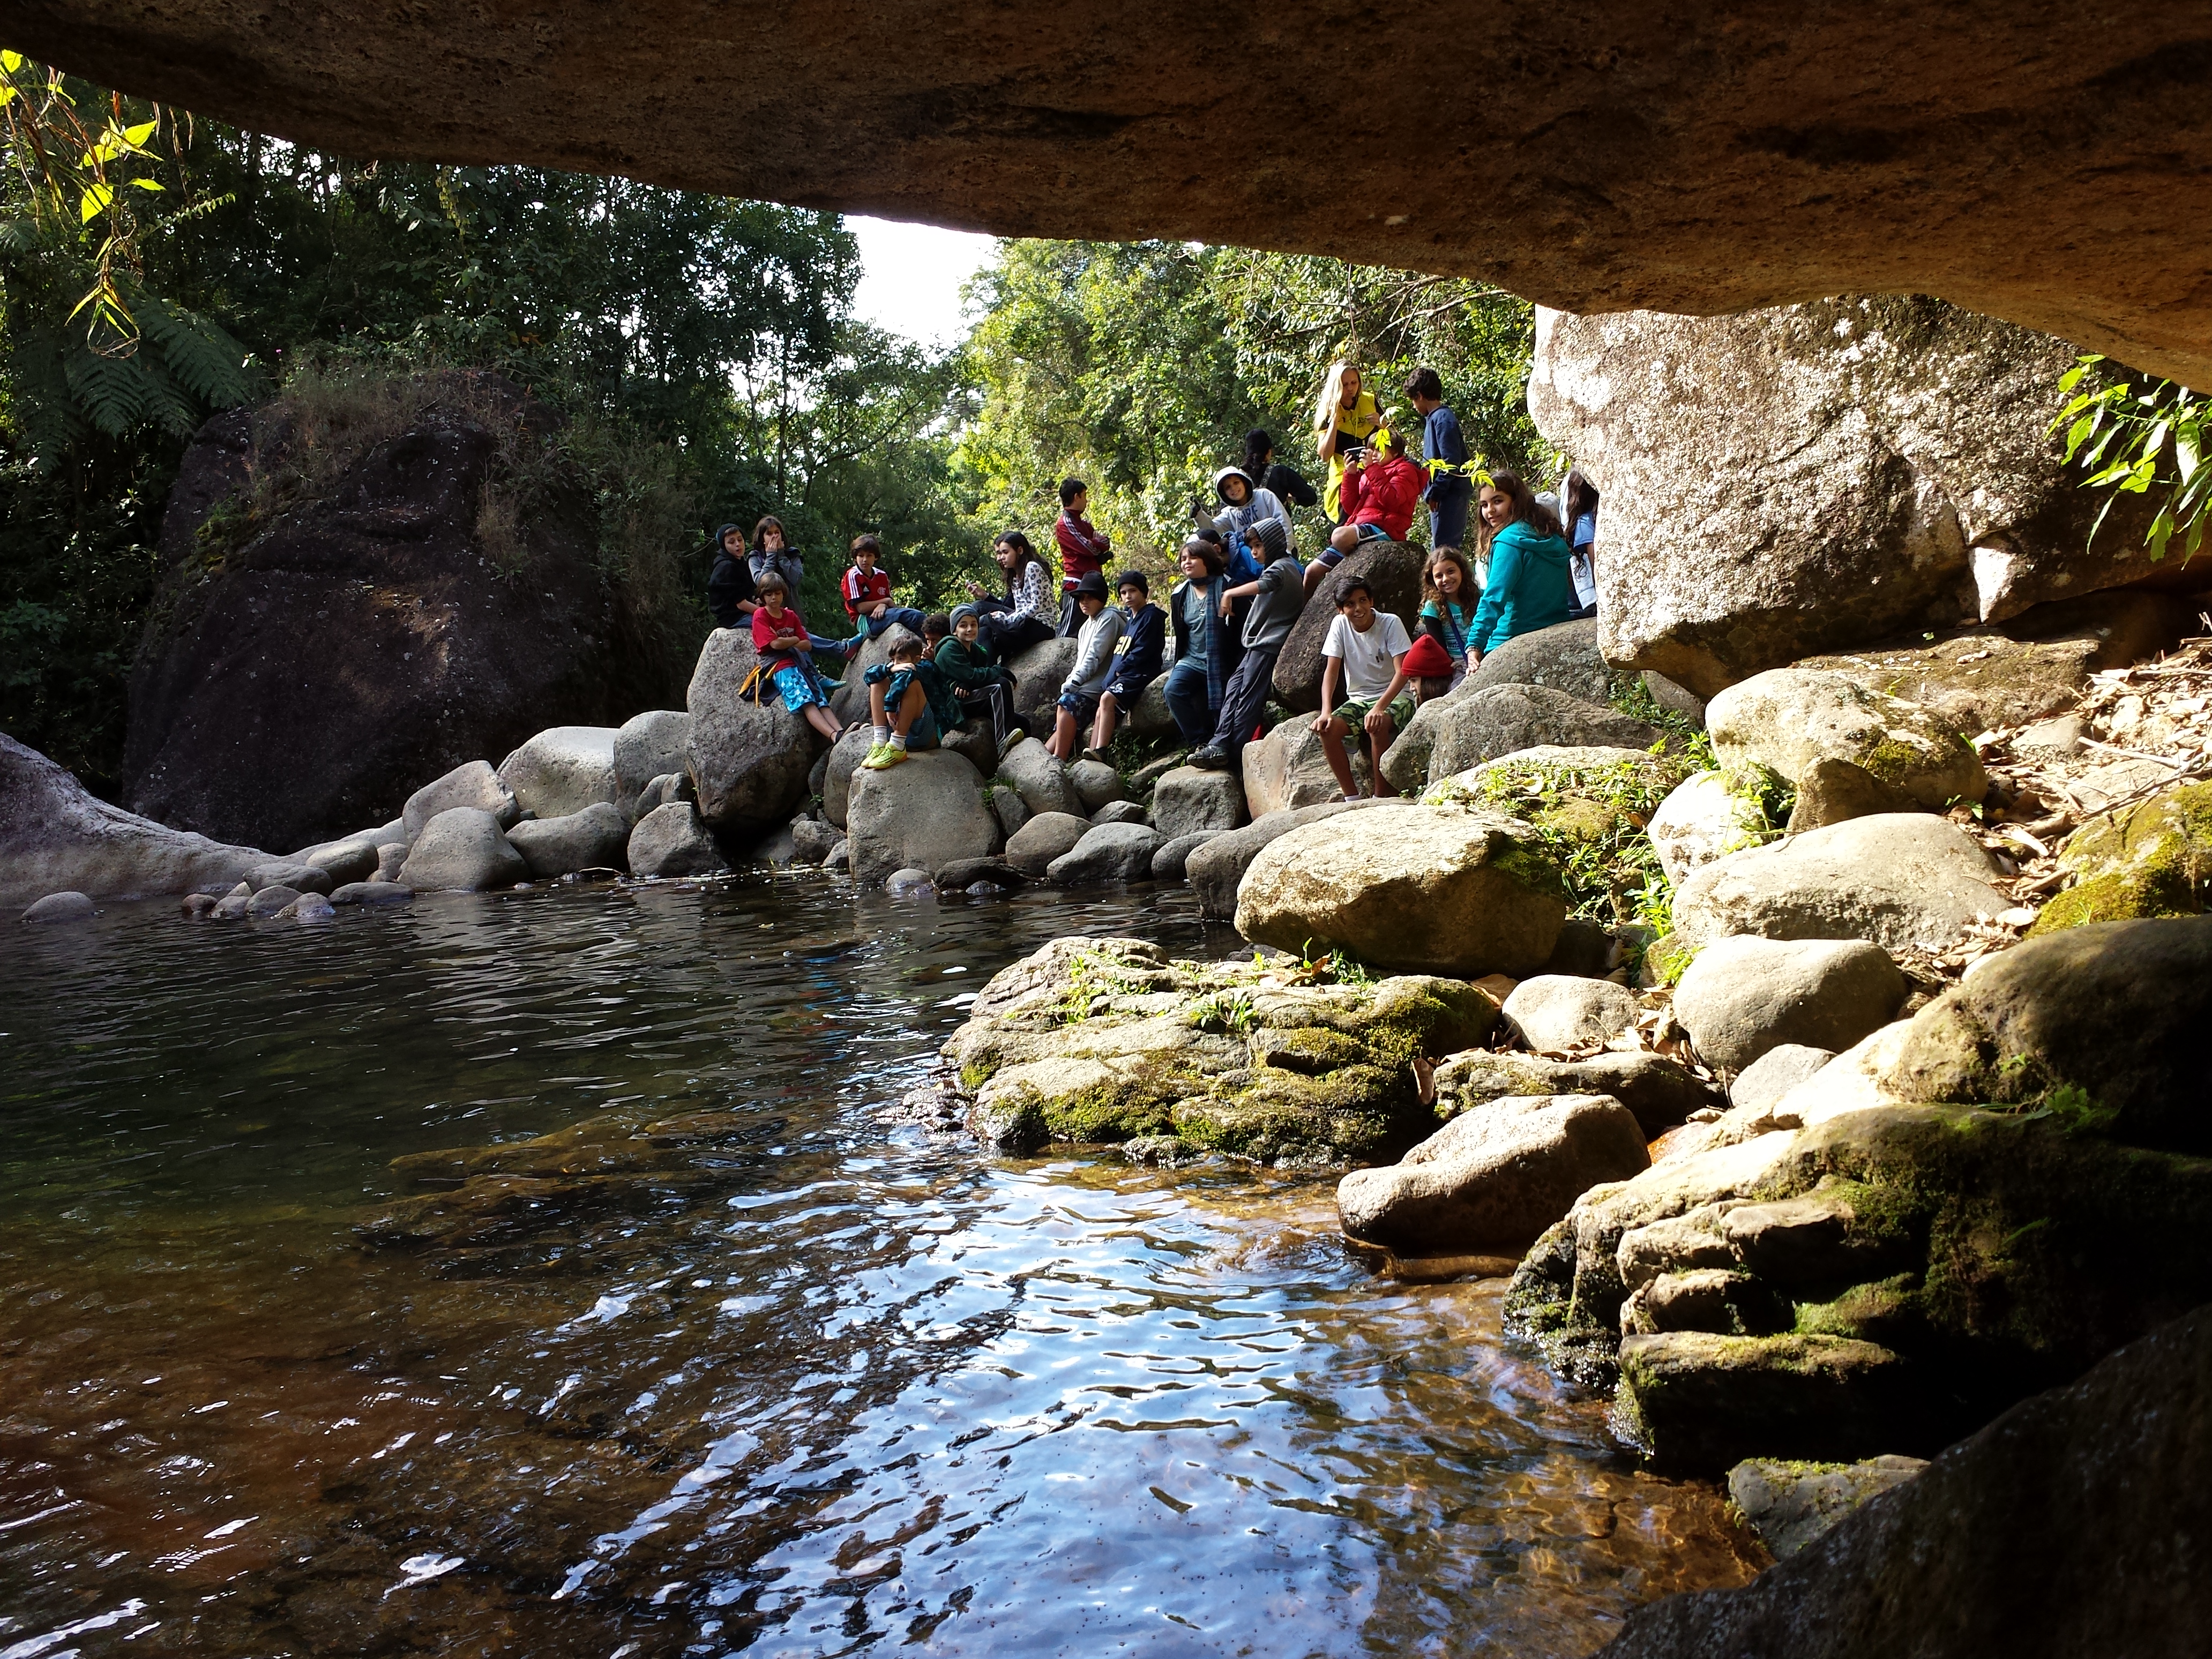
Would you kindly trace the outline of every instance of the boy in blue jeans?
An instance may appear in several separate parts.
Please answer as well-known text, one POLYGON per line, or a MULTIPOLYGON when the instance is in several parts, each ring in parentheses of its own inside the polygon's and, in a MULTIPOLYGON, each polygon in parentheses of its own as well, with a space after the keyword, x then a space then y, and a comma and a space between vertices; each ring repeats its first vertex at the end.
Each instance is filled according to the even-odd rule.
POLYGON ((876 637, 895 624, 902 625, 920 635, 926 619, 918 610, 893 605, 889 575, 878 568, 882 553, 880 540, 871 533, 854 538, 850 549, 854 562, 840 584, 845 607, 856 626, 855 640, 861 641, 876 637))

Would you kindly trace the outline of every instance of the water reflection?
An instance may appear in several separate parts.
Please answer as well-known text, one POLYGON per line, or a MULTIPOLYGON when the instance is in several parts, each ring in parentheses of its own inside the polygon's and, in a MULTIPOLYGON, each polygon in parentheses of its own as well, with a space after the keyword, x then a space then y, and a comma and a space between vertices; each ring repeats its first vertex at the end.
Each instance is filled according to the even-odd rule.
POLYGON ((1328 1186, 1224 1170, 1173 1177, 1090 1162, 997 1162, 883 1117, 989 971, 1055 933, 1145 930, 1180 951, 1230 951, 1176 894, 932 904, 787 881, 722 892, 565 892, 442 901, 319 929, 191 927, 125 906, 86 935, 40 939, 0 968, 0 1041, 9 1058, 0 1158, 0 1659, 57 1659, 64 1651, 832 1654, 882 1644, 932 1652, 1585 1653, 1628 1607, 1668 1590, 1740 1581, 1749 1570, 1711 1491, 1643 1479, 1614 1454, 1601 1416, 1498 1341, 1498 1285, 1378 1285, 1337 1244, 1328 1186), (497 1216, 404 1248, 368 1242, 358 1227, 452 1181, 410 1181, 390 1160, 584 1127, 620 1151, 642 1126, 701 1113, 712 1140, 514 1192, 497 1216))

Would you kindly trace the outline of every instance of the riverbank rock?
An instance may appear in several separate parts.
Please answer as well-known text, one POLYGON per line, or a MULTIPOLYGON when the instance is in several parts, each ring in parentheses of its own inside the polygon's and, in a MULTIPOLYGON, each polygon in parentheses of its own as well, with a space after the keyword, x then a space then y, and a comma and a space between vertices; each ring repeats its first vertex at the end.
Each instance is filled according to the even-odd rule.
POLYGON ((2178 1518, 2198 1516, 2212 1473, 2212 1439, 2202 1429, 2212 1412, 2212 1308, 2196 1311, 2128 1344, 2070 1385, 2021 1402, 1893 1487, 1869 1498, 1801 1549, 1742 1588, 1666 1598, 1630 1612, 1625 1632, 1601 1651, 1604 1659, 1708 1659, 1716 1655, 1790 1654, 1795 1659, 1869 1659, 1909 1653, 1921 1659, 2069 1659, 2087 1653, 2179 1655, 2212 1651, 2212 1606, 2208 1606, 2199 1536, 2178 1518))
POLYGON ((1149 815, 1145 807, 1133 800, 1119 800, 1108 803, 1089 815, 1089 822, 1095 827, 1110 825, 1146 825, 1149 822, 1149 815))
POLYGON ((1921 805, 1909 794, 1849 761, 1823 757, 1809 763, 1796 779, 1796 798, 1785 826, 1790 833, 1796 834, 1859 817, 1914 811, 1921 805))
MULTIPOLYGON (((1311 718, 1295 716, 1281 722, 1241 751, 1242 784, 1249 811, 1255 820, 1270 813, 1341 801, 1342 792, 1329 765, 1319 736, 1311 730, 1311 718)), ((1347 757, 1356 787, 1364 790, 1371 787, 1372 779, 1362 744, 1347 742, 1347 757)))
POLYGON ((1702 771, 1683 781, 1668 795, 1649 821, 1648 836, 1670 884, 1679 887, 1692 872, 1729 854, 1758 847, 1774 838, 1778 827, 1771 823, 1762 805, 1783 783, 1777 775, 1759 775, 1760 769, 1702 771))
POLYGON ((1465 983, 1422 977, 1386 978, 1364 986, 1313 982, 1302 973, 1249 959, 1221 963, 1174 962, 1152 944, 1123 938, 1059 939, 996 975, 979 993, 969 1020, 945 1046, 957 1106, 981 1137, 1004 1150, 1031 1150, 1049 1143, 1117 1143, 1144 1136, 1174 1135, 1190 1146, 1274 1164, 1339 1164, 1384 1157, 1434 1127, 1419 1098, 1410 1062, 1416 1054, 1437 1057, 1482 1041, 1497 1018, 1495 1003, 1465 983))
POLYGON ((1684 1122, 1694 1113, 1725 1105, 1725 1097, 1678 1061, 1645 1050, 1608 1052, 1575 1060, 1548 1058, 1530 1054, 1475 1050, 1449 1056, 1434 1073, 1437 1115, 1446 1118, 1510 1096, 1600 1094, 1616 1099, 1632 1114, 1647 1140, 1684 1122))
POLYGON ((1495 685, 1424 706, 1413 725, 1425 725, 1430 736, 1425 769, 1415 748, 1402 754, 1395 743, 1384 757, 1382 769, 1395 787, 1417 795, 1431 785, 1490 761, 1540 746, 1648 750, 1664 736, 1655 727, 1607 707, 1586 702, 1565 692, 1542 686, 1495 685))
POLYGON ((1915 1478, 1929 1466, 1923 1459, 1885 1455, 1849 1464, 1826 1464, 1757 1458, 1744 1460, 1729 1471, 1727 1483, 1732 1500, 1746 1522, 1779 1561, 1797 1554, 1868 1499, 1915 1478))
POLYGON ((305 849, 294 855, 295 862, 313 865, 327 872, 334 884, 361 880, 372 877, 379 864, 381 845, 403 832, 403 823, 395 823, 305 849))
POLYGON ((1840 1052, 1893 1018, 1909 990, 1903 974, 1883 950, 1866 941, 1781 940, 1756 937, 1730 937, 1705 945, 1681 976, 1674 998, 1674 1017, 1688 1032, 1699 1058, 1723 1079, 1734 1078, 1775 1047, 1790 1043, 1840 1052))
POLYGON ((793 857, 798 862, 818 866, 832 848, 846 837, 839 825, 821 820, 802 817, 794 819, 788 827, 792 836, 793 857))
POLYGON ((671 878, 718 873, 728 868, 697 805, 685 801, 660 805, 638 819, 630 831, 624 852, 631 875, 640 878, 671 878))
POLYGON ((411 902, 415 896, 413 889, 394 883, 371 880, 348 884, 335 890, 329 896, 334 908, 351 906, 376 907, 411 902))
POLYGON ((1087 819, 1089 813, 1069 775, 1068 769, 1037 738, 1030 736, 1012 745, 999 761, 995 779, 1015 790, 1030 816, 1055 812, 1087 819))
POLYGON ((1881 1081, 1900 1099, 2033 1107, 2066 1121, 2081 1131, 2137 1146, 2212 1156, 2212 1108, 2205 1091, 2204 1040, 2212 1029, 2212 917, 2091 924, 2021 943, 1915 1014, 1881 1081))
POLYGON ((1119 775, 1110 764, 1079 758, 1065 767, 1069 785, 1073 787, 1085 814, 1094 814, 1107 805, 1122 801, 1125 792, 1119 775))
POLYGON ((846 732, 828 750, 820 766, 820 791, 824 817, 830 824, 842 830, 848 824, 851 789, 856 774, 873 745, 872 729, 863 727, 846 732))
POLYGON ((1866 939, 1890 951, 1946 948, 1977 916, 1996 916, 2011 905, 1990 884, 1996 872, 1987 854, 1966 831, 1942 818, 1917 812, 1861 817, 1721 859, 1695 872, 1676 892, 1674 913, 1677 933, 1702 944, 1737 934, 1756 934, 1772 939, 1866 939))
POLYGON ((1234 830, 1244 820, 1244 792, 1235 772, 1207 770, 1185 766, 1167 772, 1156 781, 1150 811, 1151 822, 1166 842, 1199 833, 1234 830))
POLYGON ((1321 648, 1330 624, 1337 615, 1337 598, 1346 582, 1354 576, 1364 578, 1370 586, 1376 611, 1395 614, 1410 627, 1420 605, 1420 574, 1425 555, 1419 549, 1396 543, 1367 542, 1343 558, 1319 583, 1309 598, 1275 661, 1272 684, 1276 697, 1294 713, 1315 714, 1319 709, 1323 667, 1321 648))
POLYGON ((1013 674, 1012 702, 1015 722, 1031 738, 1040 740, 1052 732, 1055 702, 1067 674, 1073 669, 1079 653, 1079 643, 1075 639, 1054 637, 1021 652, 1006 664, 1013 674))
POLYGON ((1564 881, 1528 826, 1509 817, 1451 806, 1404 806, 1389 809, 1388 820, 1333 817, 1296 827, 1258 852, 1239 884, 1235 923, 1245 938, 1291 951, 1342 951, 1378 966, 1473 976, 1495 972, 1526 976, 1543 967, 1568 911, 1564 881))
POLYGON ((1858 1109, 1659 1164, 1630 1181, 1589 1193, 1525 1257, 1508 1296, 1509 1316, 1564 1371, 1596 1387, 1620 1380, 1620 1407, 1662 1465, 1710 1473, 1750 1455, 1849 1461, 1887 1450, 1917 1454, 1960 1435, 2025 1395, 2075 1376, 2105 1353, 2212 1293, 2212 1163, 2081 1136, 2055 1118, 1999 1115, 1955 1105, 1858 1109), (1691 1295, 1704 1272, 1724 1276, 1727 1294, 1691 1295), (1638 1334, 1673 1340, 1628 1347, 1638 1334))
POLYGON ((1188 860, 1193 853, 1224 831, 1207 830, 1190 833, 1163 842, 1154 854, 1151 874, 1155 880, 1180 881, 1186 879, 1188 860))
POLYGON ((1586 1043, 1601 1044, 1632 1030, 1639 1007, 1635 994, 1607 980, 1546 974, 1523 980, 1504 1000, 1503 1013, 1526 1047, 1539 1053, 1560 1053, 1586 1043))
POLYGON ((611 726, 557 726, 538 732, 505 757, 496 774, 514 795, 522 811, 543 820, 577 814, 595 804, 623 804, 613 758, 619 732, 611 726))
POLYGON ((1153 856, 1164 843, 1158 831, 1143 824, 1124 823, 1092 825, 1072 848, 1050 862, 1045 872, 1048 879, 1058 885, 1075 885, 1150 878, 1153 856))
POLYGON ((859 772, 853 785, 847 827, 851 871, 854 879, 866 884, 879 882, 898 869, 915 866, 933 873, 957 861, 988 857, 999 849, 999 827, 984 799, 982 776, 961 756, 941 749, 915 753, 901 764, 884 770, 859 772))
POLYGON ((757 685, 760 698, 741 691, 759 661, 749 633, 723 628, 711 635, 701 653, 686 697, 692 724, 687 758, 688 772, 696 788, 698 816, 714 830, 739 836, 761 835, 786 822, 808 796, 808 779, 822 742, 804 719, 788 711, 772 684, 757 685))
POLYGON ((496 815, 474 805, 448 808, 429 820, 415 837, 400 873, 400 883, 417 892, 442 890, 483 890, 509 887, 529 876, 528 865, 507 839, 496 815))
POLYGON ((1723 317, 1540 313, 1529 407, 1547 438, 1571 454, 1605 492, 1606 537, 1637 556, 1600 562, 1601 641, 1609 661, 1660 672, 1705 697, 1750 676, 1812 656, 1973 621, 2002 620, 2045 599, 2126 584, 2153 572, 2138 538, 2148 515, 2115 514, 2091 551, 2088 532, 2099 502, 2066 465, 2051 426, 2065 398, 2057 384, 2075 354, 2069 343, 1924 297, 1848 295, 1723 317))
POLYGON ((630 826, 621 809, 608 801, 598 801, 570 815, 520 822, 507 830, 507 841, 522 857, 532 875, 543 880, 593 868, 619 870, 624 868, 630 826))
POLYGON ((335 884, 329 872, 319 866, 289 860, 270 861, 247 870, 244 878, 257 890, 282 884, 300 892, 314 891, 326 895, 335 884))
POLYGON ((1869 689, 1841 673, 1790 667, 1759 674, 1717 695, 1708 707, 1708 729, 1717 756, 1727 765, 1764 765, 1795 782, 1820 760, 1848 762, 1929 811, 1942 811, 1955 801, 1978 802, 1988 789, 1988 777, 1969 743, 1948 723, 1921 707, 1869 689))
POLYGON ((205 886, 227 887, 271 855, 255 848, 230 846, 169 828, 100 801, 53 761, 0 732, 0 904, 26 905, 51 893, 81 890, 96 899, 173 895, 205 886))
POLYGON ((521 809, 514 794, 488 762, 478 760, 460 764, 409 795, 402 813, 403 836, 412 845, 430 821, 447 811, 466 808, 485 811, 495 818, 501 830, 519 819, 521 809))
POLYGON ((98 914, 97 906, 89 896, 77 891, 62 891, 47 895, 35 901, 23 910, 19 921, 32 925, 67 924, 88 921, 98 914))
POLYGON ((2039 936, 2089 923, 2200 914, 2212 889, 2212 783, 2195 781, 2090 819, 2068 838, 2059 854, 2058 864, 2072 881, 2039 912, 2030 935, 2039 936))
POLYGON ((686 771, 693 723, 691 715, 681 710, 655 709, 634 715, 617 729, 612 748, 616 803, 629 816, 643 788, 655 778, 686 771))
POLYGON ((1224 921, 1235 915, 1242 879, 1260 851, 1293 829, 1356 809, 1397 810, 1403 803, 1370 800, 1356 803, 1338 801, 1266 813, 1242 829, 1223 833, 1188 856, 1185 875, 1197 893, 1203 915, 1224 921))
MULTIPOLYGON (((1494 686, 1514 684, 1541 685, 1596 706, 1607 707, 1615 693, 1625 690, 1638 678, 1633 671, 1614 670, 1602 659, 1598 622, 1594 617, 1572 621, 1514 637, 1489 653, 1470 671, 1455 695, 1470 695, 1494 686)), ((1404 617, 1410 628, 1413 617, 1404 617)))
POLYGON ((1026 875, 1043 877, 1052 863, 1074 848, 1092 828, 1084 817, 1055 811, 1030 818, 1016 834, 1007 839, 1004 852, 1008 862, 1026 875))
POLYGON ((1797 1043, 1780 1042, 1744 1067, 1729 1085, 1729 1099, 1732 1106, 1754 1113, 1769 1113, 1800 1084, 1808 1080, 1838 1056, 1828 1049, 1797 1043))
POLYGON ((1545 1095, 1501 1098, 1457 1115, 1391 1167, 1355 1170, 1339 1182, 1337 1201, 1342 1229, 1352 1237, 1413 1255, 1521 1249, 1560 1218, 1581 1194, 1600 1183, 1628 1180, 1650 1164, 1644 1138, 1634 1117, 1615 1100, 1594 1095, 1545 1095))

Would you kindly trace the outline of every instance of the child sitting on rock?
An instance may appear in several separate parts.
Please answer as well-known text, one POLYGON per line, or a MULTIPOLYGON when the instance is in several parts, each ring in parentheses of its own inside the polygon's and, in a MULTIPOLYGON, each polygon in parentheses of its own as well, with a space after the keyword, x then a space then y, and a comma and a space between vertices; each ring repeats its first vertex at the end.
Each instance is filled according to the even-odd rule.
POLYGON ((1423 600, 1414 629, 1417 634, 1432 641, 1446 662, 1443 667, 1434 666, 1435 653, 1426 653, 1408 672, 1421 681, 1420 697, 1425 701, 1457 689, 1468 672, 1468 635, 1479 592, 1470 562, 1459 547, 1443 544, 1432 552, 1422 572, 1423 600))
POLYGON ((1345 799, 1357 799, 1358 793, 1346 748, 1345 738, 1357 731, 1364 741, 1376 796, 1395 794, 1380 766, 1395 735, 1414 714, 1413 698, 1407 693, 1406 657, 1412 646, 1402 621, 1392 614, 1377 612, 1366 580, 1355 575, 1344 581, 1336 601, 1340 614, 1330 624, 1322 646, 1323 672, 1320 714, 1312 723, 1345 799), (1340 704, 1336 699, 1340 684, 1349 693, 1340 704))
POLYGON ((1149 600, 1149 578, 1143 570, 1129 569, 1118 577, 1117 589, 1123 621, 1121 636, 1115 646, 1113 668, 1100 697, 1085 758, 1107 762, 1106 750, 1121 718, 1133 712, 1144 692, 1163 667, 1167 622, 1164 611, 1149 600))
POLYGON ((926 621, 924 638, 929 641, 941 623, 950 628, 950 636, 936 641, 931 654, 936 668, 951 684, 965 715, 988 714, 1001 755, 1024 737, 1023 730, 1012 722, 1012 672, 997 661, 994 652, 981 640, 980 621, 974 611, 963 607, 951 618, 933 615, 926 621))
POLYGON ((903 625, 919 634, 926 619, 919 611, 892 604, 890 576, 878 568, 882 554, 880 540, 871 533, 856 537, 850 546, 854 562, 843 577, 842 589, 845 607, 857 627, 856 640, 873 639, 892 625, 903 625))
POLYGON ((866 669, 864 678, 869 690, 873 743, 861 765, 867 769, 886 769, 905 762, 911 750, 939 747, 943 729, 960 726, 965 720, 949 681, 926 656, 921 638, 902 636, 890 647, 888 661, 866 669))
POLYGON ((1054 733, 1047 746, 1063 763, 1073 757, 1079 731, 1094 721, 1107 684, 1115 668, 1115 647, 1125 632, 1123 614, 1110 604, 1103 576, 1095 570, 1081 577, 1074 590, 1075 603, 1081 617, 1075 664, 1063 683, 1056 704, 1054 733))
POLYGON ((787 710, 804 718, 815 731, 834 744, 840 734, 836 720, 827 708, 827 694, 812 661, 809 632, 800 613, 789 605, 785 580, 773 570, 756 579, 755 586, 758 606, 750 617, 751 636, 763 672, 770 678, 787 710))

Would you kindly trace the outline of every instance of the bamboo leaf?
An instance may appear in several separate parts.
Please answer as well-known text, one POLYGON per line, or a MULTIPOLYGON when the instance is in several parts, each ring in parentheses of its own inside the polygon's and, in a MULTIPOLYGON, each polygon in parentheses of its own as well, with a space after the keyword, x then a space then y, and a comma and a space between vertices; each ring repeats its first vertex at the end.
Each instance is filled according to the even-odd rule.
POLYGON ((97 183, 83 190, 80 203, 80 223, 88 222, 107 209, 113 200, 112 186, 97 183))

